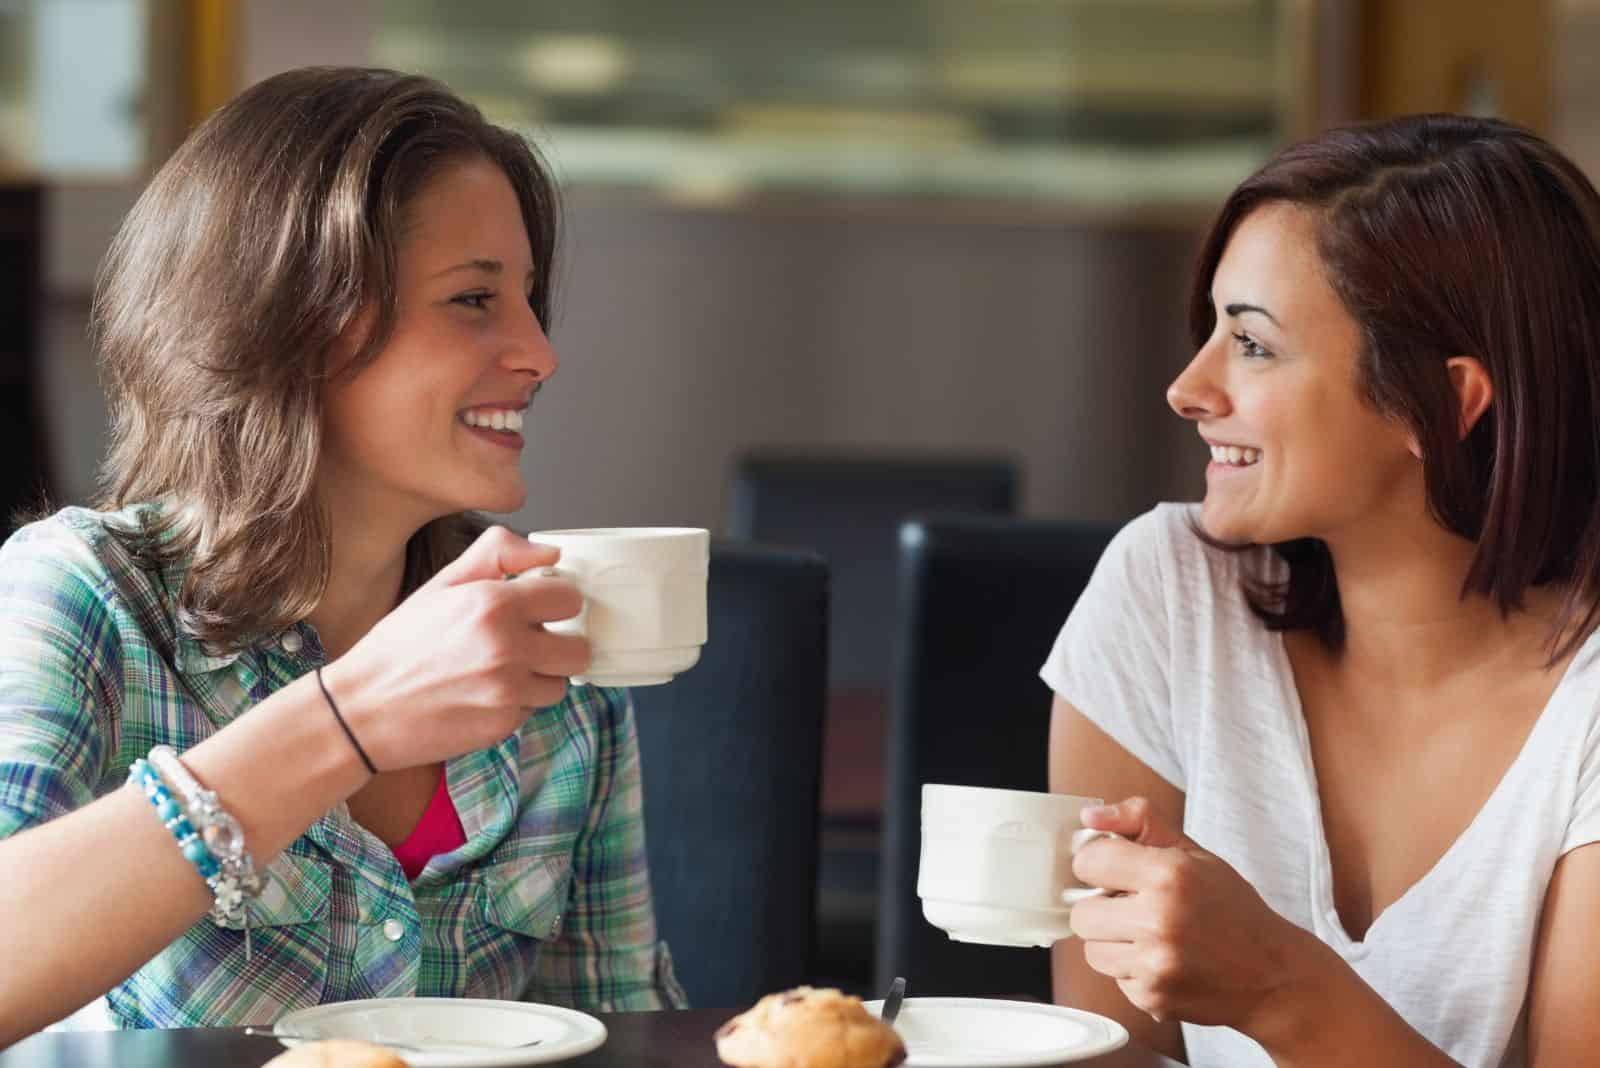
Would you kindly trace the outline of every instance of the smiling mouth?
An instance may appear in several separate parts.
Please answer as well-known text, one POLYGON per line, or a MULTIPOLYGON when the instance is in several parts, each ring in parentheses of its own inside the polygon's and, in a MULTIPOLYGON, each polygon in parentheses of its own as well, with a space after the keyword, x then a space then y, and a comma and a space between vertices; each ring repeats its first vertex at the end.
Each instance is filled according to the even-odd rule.
POLYGON ((1210 449, 1212 461, 1222 465, 1241 468, 1252 466, 1262 459, 1262 450, 1252 448, 1220 445, 1211 445, 1210 449))
POLYGON ((507 409, 483 409, 467 409, 459 414, 458 419, 467 426, 477 429, 491 430, 506 433, 518 433, 522 430, 524 419, 522 411, 507 409))

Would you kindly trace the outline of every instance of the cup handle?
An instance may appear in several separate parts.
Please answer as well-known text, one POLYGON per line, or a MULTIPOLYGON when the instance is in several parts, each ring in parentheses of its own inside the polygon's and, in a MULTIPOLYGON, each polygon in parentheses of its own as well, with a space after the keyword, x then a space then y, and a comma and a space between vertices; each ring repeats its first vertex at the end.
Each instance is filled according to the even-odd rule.
MULTIPOLYGON (((1069 840, 1070 853, 1074 856, 1089 844, 1100 839, 1123 839, 1122 835, 1095 829, 1083 828, 1074 832, 1069 840)), ((1061 896, 1064 903, 1070 906, 1089 898, 1108 895, 1109 891, 1100 887, 1071 887, 1064 889, 1061 896)))

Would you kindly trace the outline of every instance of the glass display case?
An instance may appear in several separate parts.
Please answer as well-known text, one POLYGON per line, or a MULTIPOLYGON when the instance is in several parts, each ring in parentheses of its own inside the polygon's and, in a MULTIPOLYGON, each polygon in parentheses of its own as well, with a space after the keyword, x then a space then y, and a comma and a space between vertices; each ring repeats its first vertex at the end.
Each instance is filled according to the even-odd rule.
POLYGON ((791 190, 999 198, 1090 206, 1212 203, 1284 139, 1304 131, 1315 75, 1312 0, 814 0, 810 3, 703 0, 387 0, 377 6, 374 56, 382 64, 432 73, 476 100, 492 118, 533 133, 566 181, 645 187, 688 198, 725 198, 752 191, 791 190))

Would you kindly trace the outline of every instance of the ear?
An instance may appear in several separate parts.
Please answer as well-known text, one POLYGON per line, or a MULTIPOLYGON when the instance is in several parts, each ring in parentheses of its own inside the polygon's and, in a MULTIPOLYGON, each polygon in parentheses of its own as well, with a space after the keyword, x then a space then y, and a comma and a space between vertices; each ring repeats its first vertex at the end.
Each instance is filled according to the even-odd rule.
MULTIPOLYGON (((1476 357, 1458 356, 1446 360, 1446 367, 1457 402, 1458 440, 1464 439, 1492 404, 1493 388, 1488 372, 1476 357)), ((1407 449, 1416 458, 1421 460, 1421 447, 1414 435, 1407 432, 1407 449)))
POLYGON ((1464 439, 1491 405, 1493 400, 1493 387, 1488 371, 1477 358, 1468 356, 1456 356, 1445 362, 1457 398, 1458 414, 1458 439, 1464 439))
POLYGON ((325 373, 331 380, 343 378, 354 360, 364 347, 369 339, 377 317, 375 305, 366 301, 352 318, 341 330, 327 350, 325 373))

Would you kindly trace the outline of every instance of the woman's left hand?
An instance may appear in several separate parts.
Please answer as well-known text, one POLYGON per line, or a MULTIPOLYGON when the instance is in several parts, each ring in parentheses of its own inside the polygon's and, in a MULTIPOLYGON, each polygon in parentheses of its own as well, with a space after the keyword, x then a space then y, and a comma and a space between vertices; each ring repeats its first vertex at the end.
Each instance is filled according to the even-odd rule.
POLYGON ((1100 839, 1087 844, 1074 859, 1073 872, 1087 884, 1117 892, 1117 896, 1090 897, 1072 906, 1071 926, 1083 940, 1086 963, 1096 971, 1113 978, 1131 1003, 1157 1020, 1229 1026, 1254 1036, 1281 1027, 1319 954, 1321 942, 1275 913, 1248 882, 1227 864, 1164 823, 1144 798, 1137 797, 1083 812, 1084 826, 1124 836, 1128 840, 1100 839))

